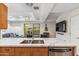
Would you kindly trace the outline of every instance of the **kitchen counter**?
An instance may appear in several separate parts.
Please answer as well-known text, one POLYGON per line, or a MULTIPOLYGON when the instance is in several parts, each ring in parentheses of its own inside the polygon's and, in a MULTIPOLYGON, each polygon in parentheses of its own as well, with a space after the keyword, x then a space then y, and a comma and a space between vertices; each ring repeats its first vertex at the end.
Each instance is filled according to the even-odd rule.
MULTIPOLYGON (((62 40, 61 41, 59 39, 56 38, 34 38, 34 39, 31 38, 5 38, 5 39, 2 39, 0 40, 0 49, 2 49, 1 51, 5 51, 5 52, 3 52, 3 53, 1 52, 1 55, 6 55, 4 54, 5 53, 7 52, 7 56, 9 54, 9 55, 13 55, 14 56, 17 55, 19 56, 22 55, 25 56, 25 55, 29 55, 30 56, 30 55, 33 55, 35 56, 38 55, 38 56, 43 55, 43 56, 45 55, 48 56, 48 51, 49 51, 49 48, 48 47, 52 48, 52 47, 55 48, 56 46, 57 48, 59 47, 59 48, 62 48, 63 47, 63 48, 66 48, 67 47, 67 48, 72 48, 72 47, 75 47, 75 45, 70 43, 69 41, 62 40), (21 42, 25 40, 44 40, 44 44, 20 44, 21 42), (9 52, 9 51, 11 51, 9 52), (37 51, 35 52, 35 51, 37 51), (12 53, 14 53, 12 54, 12 53), (30 47, 30 48, 29 48, 30 47), (8 52, 7 51, 8 51, 8 52)), ((76 53, 75 55, 78 55, 78 53, 76 53)), ((76 50, 77 51, 78 49, 76 50)))
POLYGON ((7 47, 18 47, 16 48, 23 47, 75 47, 76 48, 75 51, 75 55, 79 55, 79 45, 78 47, 79 44, 76 43, 79 42, 79 41, 75 41, 75 43, 72 39, 72 41, 65 40, 61 40, 57 38, 34 38, 33 40, 44 40, 44 44, 19 44, 24 40, 31 40, 33 39, 31 38, 6 38, 4 39, 0 39, 0 47, 4 47, 2 48, 7 47))
POLYGON ((49 39, 41 38, 34 38, 36 39, 28 38, 7 38, 9 39, 5 38, 3 39, 1 39, 0 42, 0 47, 6 46, 4 47, 48 47, 49 45, 49 39), (19 44, 24 40, 44 40, 44 44, 19 44))
POLYGON ((65 46, 68 47, 69 46, 73 47, 77 45, 74 43, 74 44, 71 42, 63 40, 60 41, 59 39, 55 38, 33 38, 35 39, 29 38, 3 38, 5 39, 1 39, 0 42, 0 47, 4 47, 2 46, 9 47, 52 47, 56 46, 54 47, 59 46, 63 46, 61 47, 65 46), (20 42, 24 41, 22 40, 44 40, 44 44, 20 44, 20 42))

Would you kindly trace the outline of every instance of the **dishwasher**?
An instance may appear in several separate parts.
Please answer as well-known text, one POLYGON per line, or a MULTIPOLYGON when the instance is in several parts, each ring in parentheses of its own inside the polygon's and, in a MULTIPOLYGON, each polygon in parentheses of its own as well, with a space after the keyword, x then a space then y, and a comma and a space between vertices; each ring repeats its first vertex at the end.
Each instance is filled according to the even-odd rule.
POLYGON ((73 56, 73 53, 72 48, 61 48, 57 47, 59 48, 49 47, 49 56, 73 56))

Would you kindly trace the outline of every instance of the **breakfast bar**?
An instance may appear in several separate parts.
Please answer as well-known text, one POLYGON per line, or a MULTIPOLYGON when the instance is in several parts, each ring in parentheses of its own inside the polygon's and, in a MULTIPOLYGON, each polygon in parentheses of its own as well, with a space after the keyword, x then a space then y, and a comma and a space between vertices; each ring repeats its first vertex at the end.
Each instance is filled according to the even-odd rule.
POLYGON ((54 55, 55 51, 56 52, 60 53, 58 52, 64 52, 64 50, 70 51, 65 53, 70 53, 68 55, 72 56, 76 54, 75 53, 74 50, 75 52, 75 47, 77 46, 73 45, 70 44, 70 46, 67 41, 65 44, 61 43, 60 45, 60 42, 58 46, 57 43, 58 45, 57 40, 56 38, 52 38, 46 39, 48 38, 44 39, 46 38, 36 38, 32 40, 32 38, 28 39, 34 41, 38 40, 42 41, 41 40, 45 41, 41 44, 42 43, 34 43, 36 44, 32 43, 28 43, 27 45, 27 42, 21 43, 26 40, 28 40, 26 38, 22 39, 24 38, 19 39, 15 38, 16 39, 12 38, 14 39, 9 40, 11 39, 1 39, 0 42, 0 57, 1 55, 8 56, 50 56, 54 55), (13 40, 15 41, 10 41, 13 40), (53 54, 52 52, 53 50, 53 54), (11 43, 8 43, 9 42, 11 43))

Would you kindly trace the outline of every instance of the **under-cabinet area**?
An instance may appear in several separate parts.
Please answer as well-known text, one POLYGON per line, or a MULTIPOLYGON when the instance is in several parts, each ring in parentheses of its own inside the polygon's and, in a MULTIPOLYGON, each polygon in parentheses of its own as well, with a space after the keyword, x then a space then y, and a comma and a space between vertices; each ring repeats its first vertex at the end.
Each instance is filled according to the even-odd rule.
POLYGON ((74 56, 75 55, 75 51, 74 53, 75 50, 74 47, 65 47, 67 48, 61 47, 0 47, 0 56, 74 56))

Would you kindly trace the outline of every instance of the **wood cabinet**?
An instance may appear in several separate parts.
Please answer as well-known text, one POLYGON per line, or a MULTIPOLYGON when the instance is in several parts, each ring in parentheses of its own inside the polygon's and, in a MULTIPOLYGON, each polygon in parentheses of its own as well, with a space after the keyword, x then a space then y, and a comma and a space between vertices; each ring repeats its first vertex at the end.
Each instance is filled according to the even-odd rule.
POLYGON ((48 48, 42 47, 33 47, 29 48, 31 47, 27 47, 25 48, 15 48, 15 49, 14 53, 15 51, 15 56, 47 56, 48 54, 48 48))
POLYGON ((0 50, 0 56, 48 56, 48 48, 46 47, 1 47, 0 50))
POLYGON ((1 3, 0 4, 0 29, 7 29, 7 22, 8 12, 7 8, 8 10, 7 6, 1 3))
POLYGON ((41 48, 36 47, 32 47, 31 50, 31 56, 48 56, 48 48, 44 47, 39 47, 41 48))
POLYGON ((15 48, 14 52, 15 54, 13 55, 18 56, 30 56, 30 55, 31 50, 30 52, 31 48, 27 47, 25 48, 21 47, 19 48, 20 47, 16 48, 15 48))
POLYGON ((13 56, 14 54, 14 48, 9 48, 5 47, 4 49, 4 47, 0 47, 0 56, 13 56))

